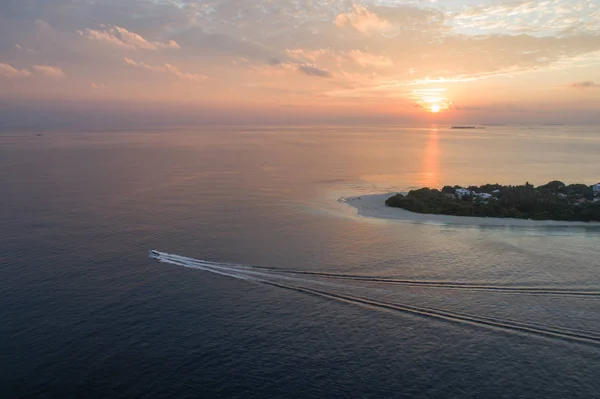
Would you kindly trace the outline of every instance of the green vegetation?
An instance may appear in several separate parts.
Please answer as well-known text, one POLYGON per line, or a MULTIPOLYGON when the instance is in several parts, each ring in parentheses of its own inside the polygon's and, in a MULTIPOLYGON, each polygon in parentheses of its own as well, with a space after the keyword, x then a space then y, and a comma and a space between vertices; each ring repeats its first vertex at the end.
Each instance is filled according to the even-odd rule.
POLYGON ((445 186, 441 190, 425 188, 410 191, 407 195, 397 194, 386 200, 386 206, 402 208, 414 212, 427 214, 511 218, 541 220, 572 221, 600 221, 600 196, 597 192, 595 198, 593 187, 583 184, 574 184, 566 185, 559 181, 553 181, 544 185, 536 187, 528 183, 516 186, 504 186, 497 184, 489 184, 464 188, 457 186, 445 186))

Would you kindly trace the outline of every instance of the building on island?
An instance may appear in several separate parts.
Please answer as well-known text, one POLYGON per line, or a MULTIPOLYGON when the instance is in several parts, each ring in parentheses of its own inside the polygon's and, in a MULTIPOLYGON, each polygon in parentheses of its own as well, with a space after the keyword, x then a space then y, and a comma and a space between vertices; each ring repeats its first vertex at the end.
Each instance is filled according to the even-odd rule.
POLYGON ((481 201, 482 203, 486 204, 490 203, 488 202, 493 199, 496 200, 496 196, 495 198, 492 194, 486 193, 474 193, 474 201, 477 200, 481 201))
POLYGON ((461 199, 466 196, 470 196, 473 194, 470 190, 462 188, 459 188, 455 190, 455 194, 457 198, 461 199))
POLYGON ((600 195, 600 183, 597 184, 592 186, 593 191, 595 195, 600 195))

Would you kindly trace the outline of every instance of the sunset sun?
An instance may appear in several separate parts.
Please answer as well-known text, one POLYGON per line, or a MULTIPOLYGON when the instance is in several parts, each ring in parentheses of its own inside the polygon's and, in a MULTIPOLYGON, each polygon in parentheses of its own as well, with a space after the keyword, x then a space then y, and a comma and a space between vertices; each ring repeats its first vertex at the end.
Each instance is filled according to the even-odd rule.
POLYGON ((433 104, 432 106, 431 104, 430 110, 432 113, 436 113, 440 112, 441 109, 439 105, 435 104, 433 104))

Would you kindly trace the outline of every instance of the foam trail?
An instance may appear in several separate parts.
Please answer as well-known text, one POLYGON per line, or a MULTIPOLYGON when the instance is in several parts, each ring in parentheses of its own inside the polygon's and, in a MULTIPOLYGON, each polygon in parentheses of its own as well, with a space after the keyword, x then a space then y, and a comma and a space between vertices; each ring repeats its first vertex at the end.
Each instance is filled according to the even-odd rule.
POLYGON ((373 283, 381 283, 391 285, 397 285, 410 287, 431 288, 476 291, 485 291, 512 294, 510 293, 529 295, 555 295, 596 297, 600 298, 600 291, 594 290, 577 290, 552 287, 530 287, 508 286, 484 284, 478 284, 463 282, 434 281, 387 278, 368 276, 291 270, 225 263, 221 263, 201 260, 166 253, 158 252, 161 256, 165 256, 180 259, 185 261, 212 267, 223 267, 246 271, 254 270, 280 274, 312 276, 333 279, 359 281, 373 283))
POLYGON ((516 323, 495 319, 481 317, 470 315, 466 316, 458 313, 443 311, 427 308, 421 308, 402 304, 388 303, 360 297, 356 297, 327 292, 304 287, 291 287, 281 284, 266 282, 269 284, 281 287, 314 294, 320 296, 335 299, 339 299, 348 302, 370 306, 407 313, 415 314, 421 316, 461 323, 496 328, 509 331, 533 334, 556 338, 600 345, 600 337, 572 332, 566 329, 552 329, 540 328, 524 323, 516 323))
POLYGON ((590 344, 600 345, 600 336, 592 332, 544 325, 539 323, 526 322, 481 316, 438 309, 414 306, 406 304, 385 302, 363 297, 342 294, 304 286, 293 285, 289 283, 311 283, 310 281, 288 276, 281 276, 263 271, 258 271, 247 268, 238 268, 221 264, 194 259, 166 253, 153 257, 160 262, 172 264, 201 270, 238 279, 254 281, 278 287, 345 302, 388 310, 459 323, 487 327, 512 332, 531 334, 553 338, 590 344))
POLYGON ((266 272, 246 269, 241 269, 212 262, 208 262, 172 254, 161 253, 160 257, 156 258, 159 262, 172 264, 216 273, 222 275, 245 280, 251 280, 261 282, 270 282, 267 280, 275 278, 289 282, 298 283, 311 283, 328 287, 343 288, 347 288, 350 286, 333 283, 328 283, 317 281, 312 281, 296 277, 286 276, 279 276, 275 274, 266 272))
POLYGON ((200 264, 191 263, 184 261, 179 261, 175 259, 168 258, 164 258, 156 258, 159 262, 172 264, 195 269, 202 270, 225 276, 231 277, 244 280, 254 280, 251 276, 242 275, 234 273, 229 273, 225 271, 218 270, 217 268, 205 267, 200 264))

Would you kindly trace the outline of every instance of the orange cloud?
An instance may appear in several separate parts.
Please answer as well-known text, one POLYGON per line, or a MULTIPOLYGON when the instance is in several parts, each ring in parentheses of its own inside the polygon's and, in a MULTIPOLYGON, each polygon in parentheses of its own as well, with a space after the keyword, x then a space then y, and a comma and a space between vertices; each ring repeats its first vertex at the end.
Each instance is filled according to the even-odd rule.
POLYGON ((4 63, 0 63, 0 77, 13 78, 26 77, 31 75, 31 72, 25 69, 20 70, 8 64, 4 63))
POLYGON ((138 34, 118 26, 114 26, 103 30, 86 29, 85 31, 78 31, 80 35, 90 39, 126 48, 137 49, 155 50, 162 49, 180 49, 179 44, 173 40, 167 42, 155 41, 150 41, 138 34))
POLYGON ((207 77, 203 75, 194 74, 185 72, 181 72, 178 68, 170 64, 165 64, 165 66, 168 72, 170 72, 175 75, 182 79, 192 80, 197 81, 202 81, 207 79, 207 77))
POLYGON ((348 61, 352 62, 362 67, 386 67, 391 66, 395 63, 389 58, 382 55, 375 55, 358 50, 342 51, 338 51, 331 49, 308 50, 298 48, 300 49, 286 50, 289 55, 296 59, 314 62, 320 59, 328 59, 332 61, 340 63, 348 61))
POLYGON ((353 10, 346 13, 342 13, 336 16, 335 21, 335 25, 340 28, 348 26, 353 28, 363 33, 369 33, 375 31, 381 31, 389 29, 390 25, 389 21, 382 19, 376 14, 369 11, 366 7, 359 5, 354 5, 353 10))
POLYGON ((66 77, 66 74, 59 68, 50 66, 42 65, 34 65, 33 68, 37 73, 51 77, 58 78, 62 78, 66 77))
POLYGON ((180 71, 177 67, 167 63, 163 66, 155 66, 149 65, 143 62, 137 62, 129 58, 125 57, 124 62, 129 65, 152 71, 163 72, 168 72, 182 79, 196 81, 202 81, 207 79, 207 77, 203 75, 196 74, 184 72, 180 71))

